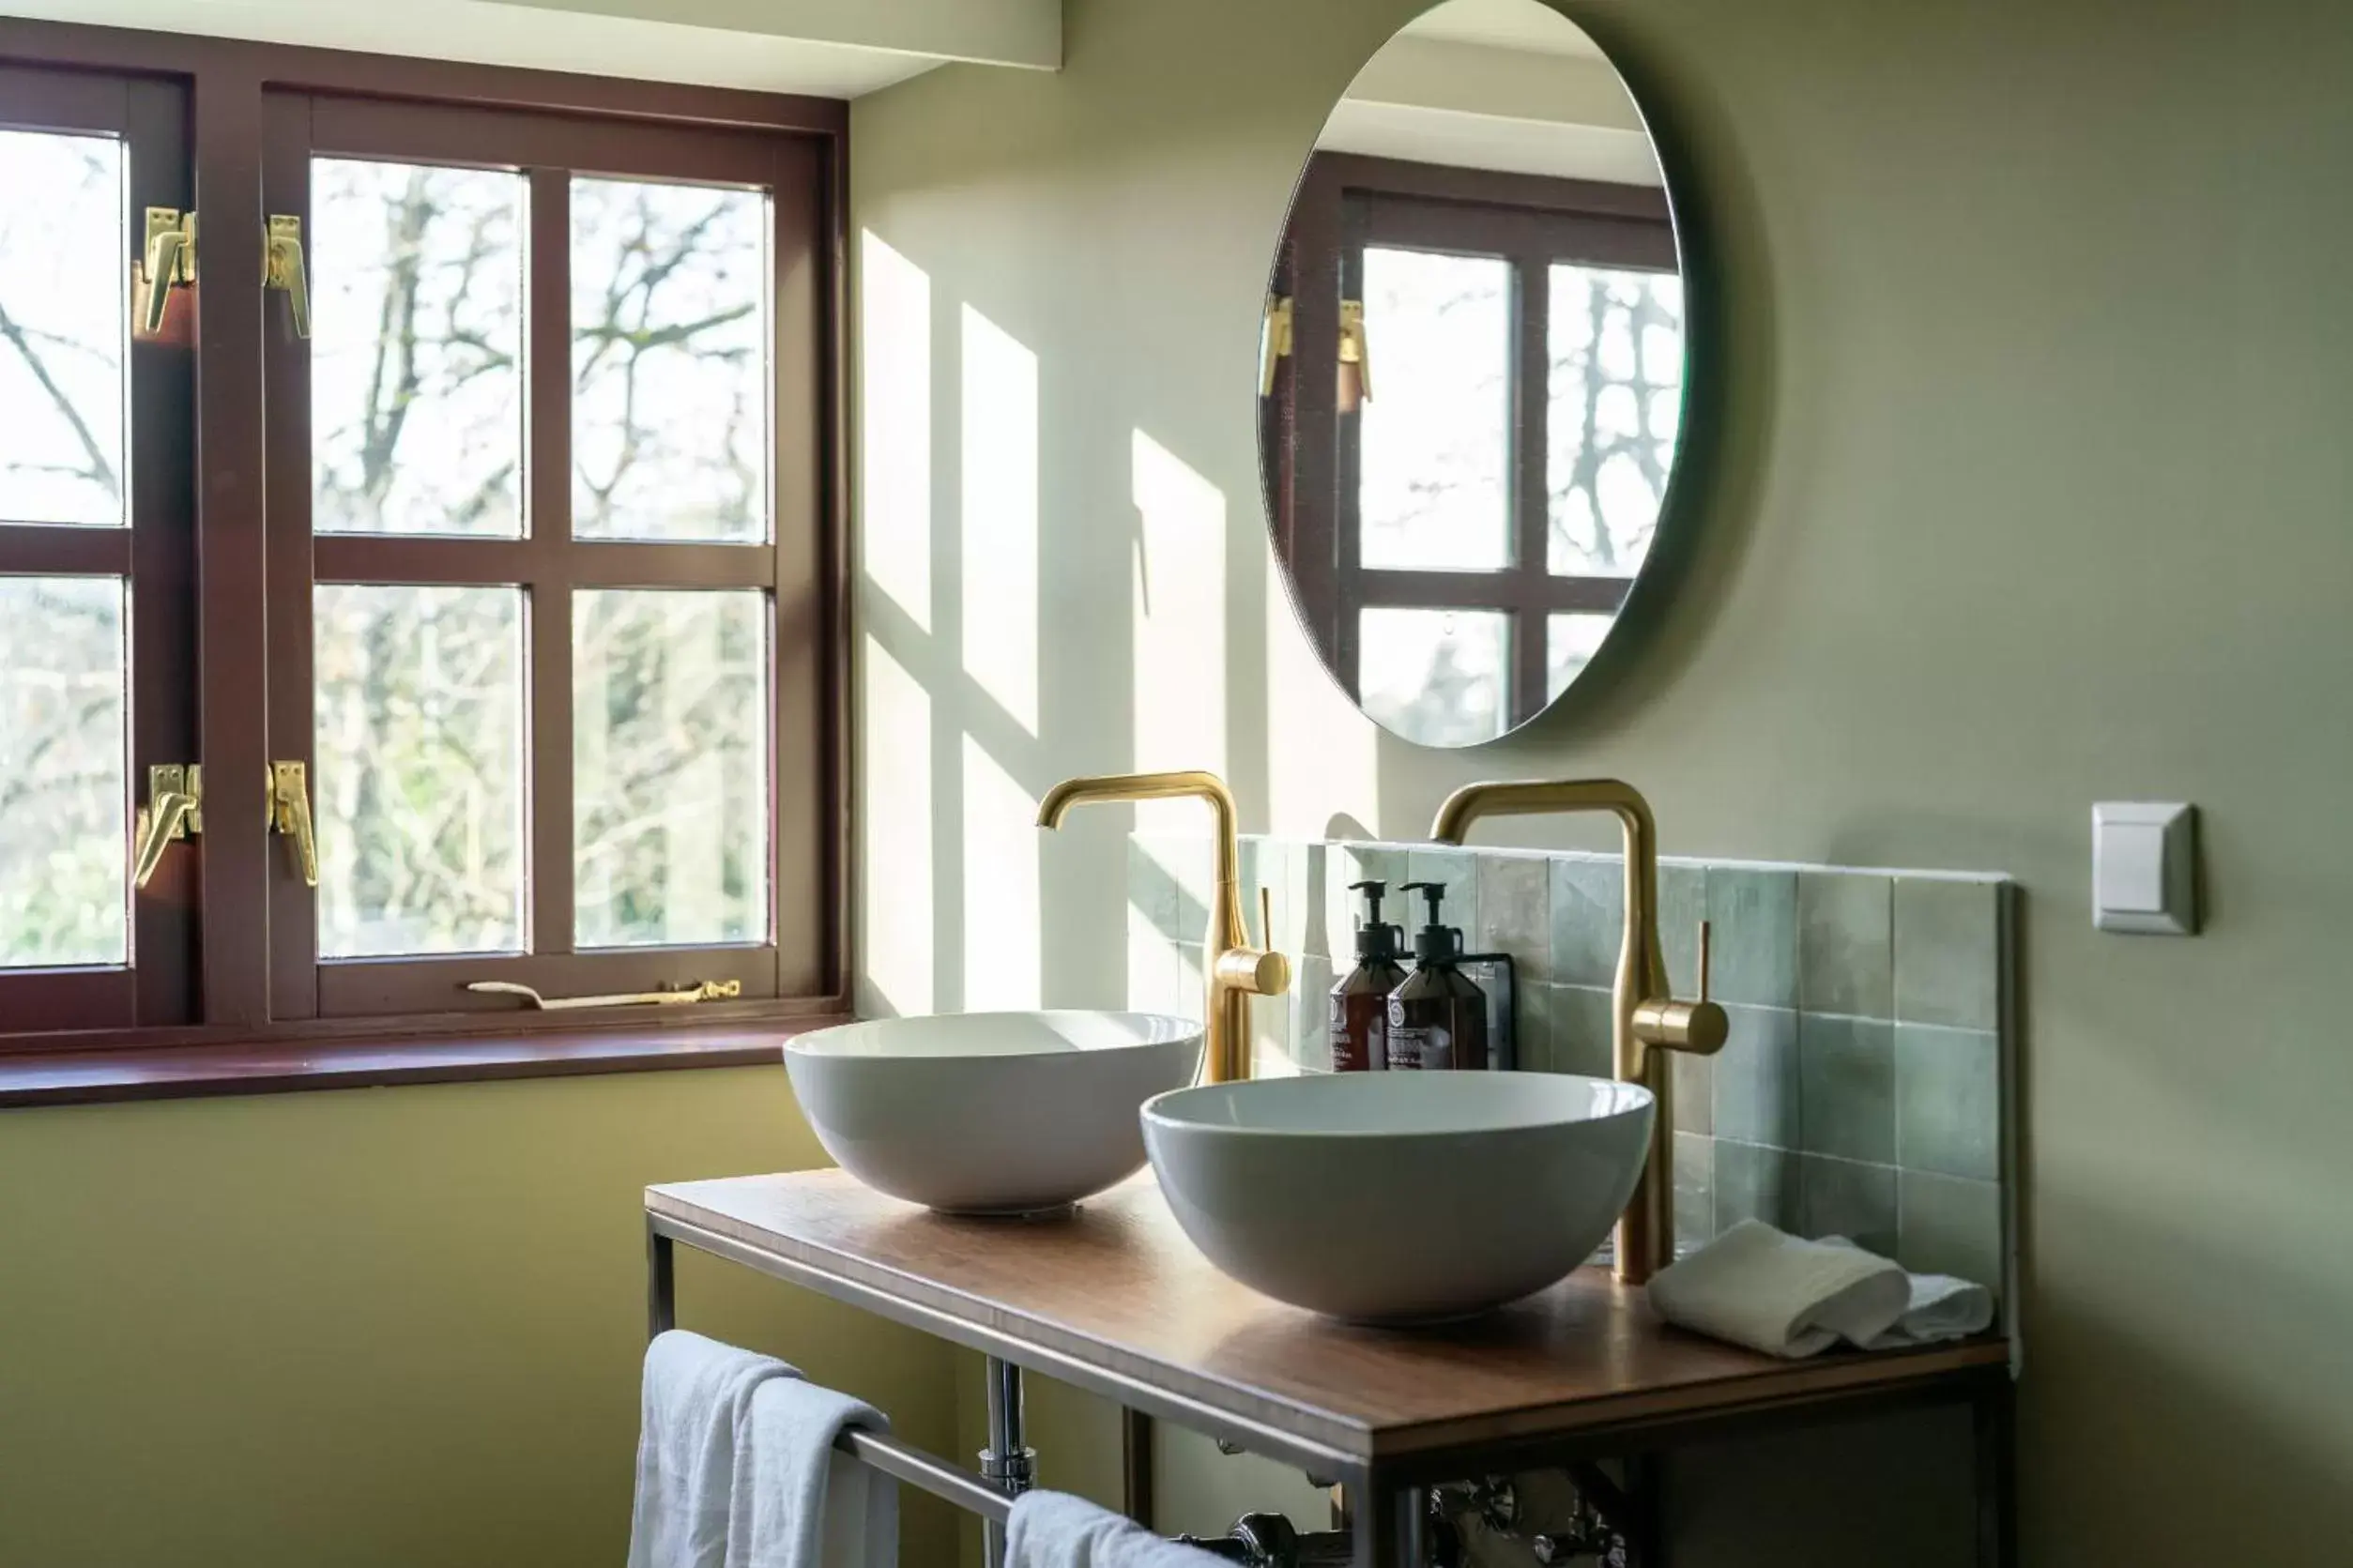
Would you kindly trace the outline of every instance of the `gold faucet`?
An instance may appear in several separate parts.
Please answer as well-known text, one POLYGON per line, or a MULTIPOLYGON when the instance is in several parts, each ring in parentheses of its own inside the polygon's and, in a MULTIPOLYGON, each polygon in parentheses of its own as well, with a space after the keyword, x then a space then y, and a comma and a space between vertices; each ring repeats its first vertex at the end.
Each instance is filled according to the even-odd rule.
POLYGON ((1615 1232, 1615 1273, 1622 1282, 1641 1285, 1673 1257, 1673 1215, 1671 1162, 1672 1079, 1669 1049, 1709 1055, 1722 1048, 1728 1030, 1726 1013, 1707 997, 1708 927, 1701 924, 1699 1000, 1674 999, 1667 981, 1658 923, 1656 826, 1647 801, 1633 786, 1612 779, 1474 783, 1457 790, 1442 803, 1429 832, 1433 840, 1458 845, 1474 821, 1491 815, 1607 812, 1617 816, 1623 831, 1625 874, 1623 942, 1613 987, 1613 1070, 1616 1077, 1648 1088, 1656 1103, 1651 1144, 1636 1189, 1615 1232))
MULTIPOLYGON (((1282 995, 1290 985, 1290 965, 1284 954, 1249 946, 1242 917, 1235 802, 1222 779, 1201 770, 1073 778, 1054 786, 1040 803, 1038 826, 1058 829, 1071 806, 1083 803, 1128 802, 1174 798, 1198 798, 1211 805, 1215 819, 1216 864, 1215 888, 1206 943, 1207 994, 1204 1018, 1206 1079, 1210 1083, 1246 1080, 1252 1075, 1248 997, 1282 995)), ((1271 945, 1271 929, 1263 934, 1271 945)))

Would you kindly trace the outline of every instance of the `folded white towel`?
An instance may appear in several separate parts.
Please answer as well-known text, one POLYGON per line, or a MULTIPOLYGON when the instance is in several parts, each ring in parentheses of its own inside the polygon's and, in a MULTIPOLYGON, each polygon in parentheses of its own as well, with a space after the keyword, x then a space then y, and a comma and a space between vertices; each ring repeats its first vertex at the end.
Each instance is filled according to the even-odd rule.
POLYGON ((1887 1348, 1965 1336, 1991 1326, 1992 1294, 1982 1286, 1945 1276, 1916 1276, 1839 1237, 1817 1242, 1795 1238, 1759 1221, 1744 1221, 1654 1277, 1648 1288, 1652 1304, 1671 1322, 1777 1356, 1797 1359, 1815 1354, 1842 1339, 1866 1348, 1887 1348))
POLYGON ((858 1400, 802 1382, 788 1364, 680 1330, 655 1338, 645 1356, 642 1424, 629 1568, 894 1568, 897 1534, 895 1484, 832 1447, 847 1424, 887 1431, 886 1418, 858 1400))
POLYGON ((1032 1490, 1015 1499, 1006 1532, 1006 1568, 1222 1568, 1224 1559, 1163 1538, 1119 1515, 1068 1494, 1032 1490))

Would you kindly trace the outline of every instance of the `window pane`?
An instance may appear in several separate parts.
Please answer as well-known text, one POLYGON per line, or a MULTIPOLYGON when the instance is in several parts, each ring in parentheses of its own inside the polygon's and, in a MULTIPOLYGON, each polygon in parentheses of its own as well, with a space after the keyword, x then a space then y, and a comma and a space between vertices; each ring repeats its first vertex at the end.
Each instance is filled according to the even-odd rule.
POLYGON ((759 942, 769 936, 768 604, 760 592, 583 590, 574 596, 574 744, 576 943, 583 947, 759 942))
POLYGON ((1495 571, 1510 565, 1508 516, 1510 297, 1511 267, 1501 260, 1372 248, 1365 251, 1364 304, 1372 395, 1361 407, 1359 502, 1362 566, 1385 569, 1495 571))
POLYGON ((520 175, 498 172, 323 159, 313 160, 310 277, 313 293, 313 527, 317 531, 511 537, 521 534, 523 253, 525 183, 520 175))
POLYGON ((1510 617, 1505 613, 1434 609, 1366 608, 1360 612, 1359 707, 1375 721, 1406 738, 1432 746, 1461 746, 1494 738, 1507 730, 1506 671, 1510 617))
POLYGON ((1584 669, 1615 622, 1615 615, 1593 613, 1566 613, 1550 615, 1547 629, 1548 704, 1560 696, 1584 669))
POLYGON ((1677 275, 1555 265, 1550 268, 1549 511, 1548 570, 1559 575, 1633 576, 1651 543, 1676 444, 1683 380, 1683 293, 1677 275))
POLYGON ((120 578, 0 577, 0 967, 123 964, 128 958, 127 787, 125 594, 120 578))
POLYGON ((123 147, 115 141, 96 136, 0 131, 0 522, 120 525, 125 522, 123 464, 125 433, 124 357, 129 317, 127 256, 123 147))
POLYGON ((759 542, 768 530, 769 333, 767 302, 768 203, 759 191, 576 178, 572 187, 573 366, 573 528, 579 538, 759 542))
POLYGON ((524 602, 518 588, 320 585, 315 599, 316 830, 320 854, 319 951, 327 958, 521 950, 524 931, 524 602))

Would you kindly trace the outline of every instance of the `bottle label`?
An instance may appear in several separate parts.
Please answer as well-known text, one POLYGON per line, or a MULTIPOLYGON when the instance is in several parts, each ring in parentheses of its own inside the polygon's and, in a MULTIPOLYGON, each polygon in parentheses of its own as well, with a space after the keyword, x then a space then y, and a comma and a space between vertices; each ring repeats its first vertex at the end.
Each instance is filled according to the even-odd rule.
POLYGON ((1385 1036, 1381 997, 1359 995, 1352 998, 1336 992, 1328 997, 1328 1041, 1334 1072, 1359 1072, 1384 1067, 1385 1036))
POLYGON ((1451 1067, 1452 1040, 1448 1028, 1436 1024, 1407 1028, 1403 1004, 1392 999, 1388 1008, 1388 1028, 1386 1031, 1385 1055, 1388 1068, 1400 1071, 1444 1070, 1451 1067))

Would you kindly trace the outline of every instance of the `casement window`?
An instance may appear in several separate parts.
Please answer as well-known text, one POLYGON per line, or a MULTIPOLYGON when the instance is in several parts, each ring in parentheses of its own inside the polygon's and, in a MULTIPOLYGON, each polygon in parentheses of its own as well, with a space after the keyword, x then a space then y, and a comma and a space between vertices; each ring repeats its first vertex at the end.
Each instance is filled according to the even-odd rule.
POLYGON ((1672 460, 1682 397, 1683 307, 1673 233, 1658 190, 1320 153, 1309 164, 1286 235, 1275 289, 1289 303, 1291 355, 1270 362, 1265 409, 1269 510, 1311 634, 1359 707, 1395 730, 1447 745, 1489 739, 1540 713, 1585 664, 1621 605, 1651 543, 1672 460))
POLYGON ((541 1013, 528 998, 696 994, 695 1017, 774 1016, 838 1008, 842 984, 836 203, 840 105, 4 23, 0 42, 115 62, 126 74, 10 67, 0 81, 0 1048, 96 1042, 529 1027, 686 1013, 648 1004, 541 1013))

